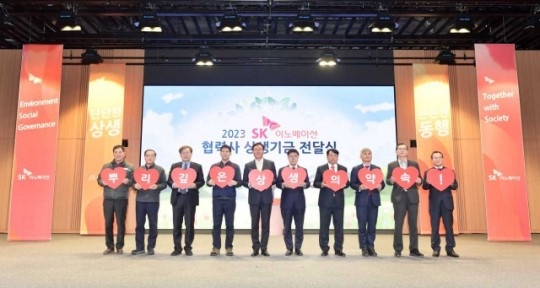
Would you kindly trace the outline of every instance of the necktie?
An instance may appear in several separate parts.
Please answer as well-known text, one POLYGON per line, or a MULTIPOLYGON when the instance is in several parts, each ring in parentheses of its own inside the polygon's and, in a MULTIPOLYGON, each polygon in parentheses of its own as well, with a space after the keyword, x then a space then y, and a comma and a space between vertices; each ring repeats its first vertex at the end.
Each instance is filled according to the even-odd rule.
MULTIPOLYGON (((188 164, 187 162, 183 162, 182 165, 182 169, 184 169, 184 170, 188 168, 188 164)), ((183 190, 179 193, 186 194, 188 191, 188 189, 181 189, 183 190)))
POLYGON ((335 172, 336 171, 335 166, 335 164, 331 164, 331 170, 335 172))

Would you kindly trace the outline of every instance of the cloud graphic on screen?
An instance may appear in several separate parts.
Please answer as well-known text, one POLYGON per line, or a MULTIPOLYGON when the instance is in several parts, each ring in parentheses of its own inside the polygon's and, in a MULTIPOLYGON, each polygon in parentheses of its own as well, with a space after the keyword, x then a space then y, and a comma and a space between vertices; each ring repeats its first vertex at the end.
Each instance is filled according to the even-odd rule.
POLYGON ((358 104, 354 106, 355 109, 360 111, 362 113, 373 113, 383 111, 389 111, 394 109, 394 103, 387 102, 383 102, 373 105, 366 105, 358 104))
POLYGON ((161 101, 162 100, 167 104, 168 104, 173 101, 176 100, 183 98, 185 96, 181 93, 167 93, 161 97, 161 101))

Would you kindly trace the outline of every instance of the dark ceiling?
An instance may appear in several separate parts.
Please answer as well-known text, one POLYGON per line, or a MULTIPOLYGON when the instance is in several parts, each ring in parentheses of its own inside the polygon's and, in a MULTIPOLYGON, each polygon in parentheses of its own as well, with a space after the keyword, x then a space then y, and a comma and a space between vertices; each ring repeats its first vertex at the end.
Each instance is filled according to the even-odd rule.
POLYGON ((330 47, 337 49, 473 49, 473 43, 515 43, 518 50, 540 50, 540 24, 534 29, 525 29, 529 18, 539 12, 539 1, 393 1, 341 1, 337 0, 305 1, 283 0, 246 1, 240 0, 218 1, 56 1, 0 1, 2 8, 0 35, 0 49, 18 49, 28 43, 63 44, 66 49, 150 48, 163 49, 191 49, 206 46, 216 49, 297 49, 330 47), (234 9, 247 24, 245 32, 231 34, 219 32, 216 25, 223 13, 234 9), (293 34, 288 24, 295 19, 300 10, 308 11, 320 26, 310 35, 293 34), (393 33, 382 35, 369 32, 368 27, 375 19, 379 11, 387 12, 394 17, 398 27, 393 33), (62 32, 55 26, 59 13, 66 9, 75 11, 82 27, 82 32, 62 32), (140 21, 142 13, 149 10, 156 12, 163 27, 163 33, 144 33, 139 31, 135 24, 140 21), (466 12, 473 17, 476 27, 472 34, 450 34, 449 30, 460 10, 466 12))

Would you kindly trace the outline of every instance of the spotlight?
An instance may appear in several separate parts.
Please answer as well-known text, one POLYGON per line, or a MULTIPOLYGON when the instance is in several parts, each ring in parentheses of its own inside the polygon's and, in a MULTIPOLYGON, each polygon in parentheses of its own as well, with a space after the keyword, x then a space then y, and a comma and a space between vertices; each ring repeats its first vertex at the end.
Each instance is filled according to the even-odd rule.
POLYGON ((326 51, 322 53, 319 59, 317 59, 318 64, 321 66, 333 66, 337 65, 337 63, 341 62, 341 58, 337 58, 336 54, 334 53, 330 50, 326 50, 326 51))
POLYGON ((78 22, 77 18, 74 12, 72 11, 62 11, 59 15, 59 16, 57 20, 57 27, 62 31, 82 31, 81 27, 78 22))
POLYGON ((140 31, 143 32, 158 32, 156 33, 162 32, 162 28, 159 19, 155 13, 145 13, 141 16, 141 20, 139 24, 140 26, 140 31))
POLYGON ((319 23, 313 20, 312 15, 307 11, 301 11, 297 16, 295 20, 288 25, 291 29, 293 33, 313 33, 315 29, 319 28, 319 23))
POLYGON ((216 26, 219 30, 221 32, 241 32, 247 27, 246 22, 243 22, 236 12, 234 11, 227 11, 223 16, 220 21, 216 22, 216 26))
POLYGON ((435 59, 435 62, 437 62, 442 65, 451 65, 456 63, 455 60, 455 54, 453 53, 449 50, 442 50, 435 59))
POLYGON ((376 20, 370 26, 372 34, 373 33, 391 33, 395 30, 394 29, 398 27, 398 24, 395 22, 393 17, 387 14, 383 14, 379 13, 377 16, 376 20))
POLYGON ((96 50, 92 49, 86 49, 86 51, 81 54, 81 63, 84 64, 98 64, 103 62, 103 58, 102 57, 96 50))
POLYGON ((464 33, 471 33, 472 31, 475 27, 474 22, 471 16, 467 14, 462 13, 456 17, 454 25, 450 28, 450 33, 454 34, 459 33, 463 34, 464 33))
POLYGON ((212 56, 207 49, 208 48, 201 48, 201 49, 192 60, 193 63, 198 66, 213 66, 216 61, 216 59, 212 57, 212 56))

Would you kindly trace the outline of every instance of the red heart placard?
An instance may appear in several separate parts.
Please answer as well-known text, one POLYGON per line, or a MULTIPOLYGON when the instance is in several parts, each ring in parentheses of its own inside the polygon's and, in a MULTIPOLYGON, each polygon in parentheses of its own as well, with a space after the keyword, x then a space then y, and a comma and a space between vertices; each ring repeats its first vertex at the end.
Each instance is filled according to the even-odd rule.
POLYGON ((225 166, 222 168, 218 166, 213 166, 210 170, 209 174, 211 179, 214 181, 215 185, 221 188, 225 188, 232 179, 233 181, 235 171, 233 167, 229 166, 225 166))
POLYGON ((171 175, 172 178, 174 183, 181 189, 188 189, 189 186, 194 183, 194 182, 196 178, 196 171, 192 168, 183 169, 179 167, 177 167, 172 170, 171 175))
POLYGON ((323 180, 325 184, 325 185, 335 192, 336 192, 343 188, 346 184, 348 180, 348 178, 347 173, 343 170, 338 170, 337 172, 329 169, 323 173, 323 180))
POLYGON ((381 170, 379 169, 374 169, 370 170, 366 168, 363 168, 358 171, 358 178, 361 182, 362 184, 366 186, 368 190, 373 190, 377 188, 381 183, 382 180, 383 182, 383 174, 381 170))
POLYGON ((419 170, 412 166, 410 166, 405 169, 398 167, 392 170, 392 177, 393 177, 396 184, 397 184, 404 189, 408 189, 414 185, 416 180, 419 176, 419 170))
POLYGON ((251 187, 261 192, 270 187, 272 184, 274 176, 271 170, 266 169, 262 171, 256 170, 258 169, 252 169, 248 175, 251 187))
POLYGON ((430 169, 427 174, 427 179, 428 183, 438 190, 441 191, 445 190, 447 188, 452 185, 455 179, 455 175, 452 169, 450 169, 446 168, 446 169, 439 170, 435 169, 430 169))
POLYGON ((147 169, 140 167, 135 170, 133 175, 134 177, 135 182, 140 185, 143 190, 149 190, 152 185, 156 184, 159 178, 159 173, 156 169, 152 168, 147 170, 147 169))
POLYGON ((100 175, 102 182, 113 189, 115 189, 119 187, 123 182, 123 181, 126 177, 126 172, 124 168, 122 167, 116 167, 115 169, 107 168, 103 169, 100 173, 100 175))
POLYGON ((292 189, 294 189, 300 186, 302 186, 306 178, 307 174, 306 170, 302 168, 294 169, 290 167, 286 167, 282 169, 281 175, 283 179, 285 184, 292 189))

